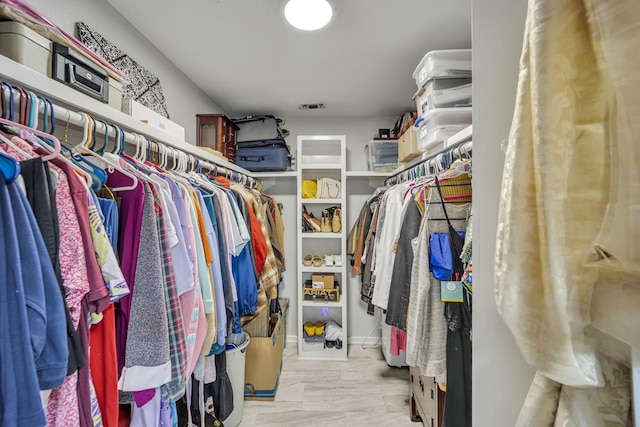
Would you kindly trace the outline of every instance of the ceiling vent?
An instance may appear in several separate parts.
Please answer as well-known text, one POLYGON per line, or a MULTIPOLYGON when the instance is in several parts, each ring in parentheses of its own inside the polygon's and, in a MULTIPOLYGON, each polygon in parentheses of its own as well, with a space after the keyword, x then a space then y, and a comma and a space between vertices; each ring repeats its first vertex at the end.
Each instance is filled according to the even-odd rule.
POLYGON ((310 103, 308 104, 300 104, 299 107, 300 110, 314 110, 323 109, 327 108, 325 103, 310 103))

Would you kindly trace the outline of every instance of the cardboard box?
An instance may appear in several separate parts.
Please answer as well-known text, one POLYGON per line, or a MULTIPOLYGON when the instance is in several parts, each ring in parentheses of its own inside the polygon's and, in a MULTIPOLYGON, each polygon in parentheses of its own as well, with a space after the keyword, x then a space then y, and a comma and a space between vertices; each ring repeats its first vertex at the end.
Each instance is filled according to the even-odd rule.
POLYGON ((246 350, 245 373, 244 399, 256 401, 274 401, 279 383, 279 378, 282 367, 282 361, 284 342, 284 329, 282 317, 278 315, 278 319, 271 337, 257 337, 252 336, 246 350))
POLYGON ((335 278, 333 273, 329 274, 312 274, 312 289, 334 289, 334 284, 335 278))
POLYGON ((337 286, 333 289, 314 289, 310 287, 303 287, 303 300, 307 301, 322 302, 340 302, 340 286, 337 286))
POLYGON ((398 162, 407 162, 418 156, 423 153, 418 149, 418 138, 416 129, 413 127, 411 127, 402 135, 398 141, 398 162))
POLYGON ((248 316, 243 316, 242 320, 242 329, 249 334, 252 339, 255 337, 269 337, 269 307, 270 306, 266 305, 252 318, 248 316))

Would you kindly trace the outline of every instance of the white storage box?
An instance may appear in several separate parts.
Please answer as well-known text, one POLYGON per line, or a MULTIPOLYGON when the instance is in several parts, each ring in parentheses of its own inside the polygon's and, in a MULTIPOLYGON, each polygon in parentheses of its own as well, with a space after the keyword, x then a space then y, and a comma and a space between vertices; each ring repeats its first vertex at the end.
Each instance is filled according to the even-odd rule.
POLYGON ((421 151, 426 152, 433 146, 444 141, 472 123, 472 108, 449 108, 445 109, 434 109, 422 117, 422 120, 418 119, 418 147, 421 151))
MULTIPOLYGON (((49 40, 26 26, 20 23, 12 21, 0 21, 0 54, 28 67, 33 70, 52 78, 53 74, 53 43, 49 40)), ((122 98, 122 83, 108 76, 108 105, 118 110, 121 110, 122 98)), ((79 55, 77 55, 88 63, 92 64, 98 69, 103 69, 102 66, 79 55)), ((77 90, 79 89, 66 82, 65 83, 77 90)))
POLYGON ((442 50, 432 51, 426 54, 418 65, 413 74, 413 78, 415 79, 418 89, 424 88, 426 82, 435 78, 469 78, 472 74, 472 52, 469 48, 464 50, 442 50))
POLYGON ((392 141, 371 141, 365 146, 368 168, 368 170, 376 172, 391 172, 398 167, 398 143, 396 139, 392 141))
POLYGON ((123 99, 122 108, 122 112, 129 115, 138 120, 146 123, 175 137, 181 141, 185 141, 185 129, 182 127, 138 102, 129 98, 123 99))
POLYGON ((419 115, 426 115, 431 109, 440 108, 467 107, 472 105, 472 86, 470 78, 459 78, 457 79, 433 79, 428 81, 423 89, 417 92, 414 96, 416 103, 416 110, 419 115))
POLYGON ((26 66, 42 74, 49 76, 51 75, 52 61, 52 42, 24 25, 11 21, 4 21, 0 23, 0 54, 26 66))

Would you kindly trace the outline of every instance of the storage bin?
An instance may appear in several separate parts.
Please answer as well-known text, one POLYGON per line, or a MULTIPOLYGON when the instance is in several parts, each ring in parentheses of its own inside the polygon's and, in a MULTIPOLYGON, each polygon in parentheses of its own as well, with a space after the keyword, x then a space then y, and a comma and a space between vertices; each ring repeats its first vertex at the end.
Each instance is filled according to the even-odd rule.
POLYGON ((416 110, 419 115, 424 115, 432 109, 439 108, 443 108, 464 107, 472 105, 472 86, 470 78, 458 78, 454 79, 433 79, 428 81, 425 85, 424 89, 419 90, 414 96, 416 103, 416 110))
POLYGON ((227 349, 227 364, 226 369, 233 391, 233 399, 234 409, 226 419, 222 420, 226 426, 234 427, 240 424, 243 417, 245 373, 246 351, 250 341, 250 337, 246 332, 242 332, 241 338, 237 340, 238 343, 235 348, 227 349))
POLYGON ((420 151, 426 151, 434 145, 444 141, 472 123, 472 108, 450 108, 446 109, 435 109, 418 119, 416 126, 418 129, 418 147, 420 151))
MULTIPOLYGON (((48 77, 53 78, 53 42, 20 23, 12 21, 0 21, 0 54, 48 77)), ((100 100, 120 111, 122 107, 122 83, 108 76, 108 90, 107 99, 103 100, 93 94, 89 95, 100 100)), ((103 69, 103 67, 78 54, 78 61, 83 61, 98 69, 103 69)), ((65 81, 64 83, 84 93, 78 86, 65 81)))
POLYGON ((365 147, 368 170, 376 172, 391 172, 398 167, 398 142, 395 140, 391 141, 370 141, 365 147))
POLYGON ((4 21, 0 23, 0 54, 26 66, 42 74, 49 76, 51 75, 52 62, 51 41, 25 26, 17 22, 9 21, 4 21))
POLYGON ((418 148, 417 129, 413 126, 402 135, 398 141, 398 162, 407 162, 422 154, 422 153, 418 148))
POLYGON ((469 78, 472 74, 472 55, 470 49, 459 50, 438 50, 427 53, 420 62, 414 71, 413 76, 419 89, 423 88, 426 82, 432 79, 439 78, 469 78))
POLYGON ((392 327, 383 321, 382 320, 381 329, 381 338, 382 342, 381 344, 383 355, 386 361, 389 366, 398 367, 402 367, 407 366, 406 359, 406 354, 404 350, 400 350, 397 356, 391 354, 391 339, 392 327))

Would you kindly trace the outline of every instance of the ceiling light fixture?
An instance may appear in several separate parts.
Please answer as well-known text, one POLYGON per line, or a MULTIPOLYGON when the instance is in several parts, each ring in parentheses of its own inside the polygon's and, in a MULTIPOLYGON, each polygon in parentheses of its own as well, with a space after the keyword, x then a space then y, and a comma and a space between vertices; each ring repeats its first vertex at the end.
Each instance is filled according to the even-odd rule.
POLYGON ((330 3, 326 0, 289 0, 286 4, 284 10, 284 14, 287 21, 294 27, 302 30, 309 31, 319 30, 327 25, 331 21, 333 14, 333 9, 330 3))

